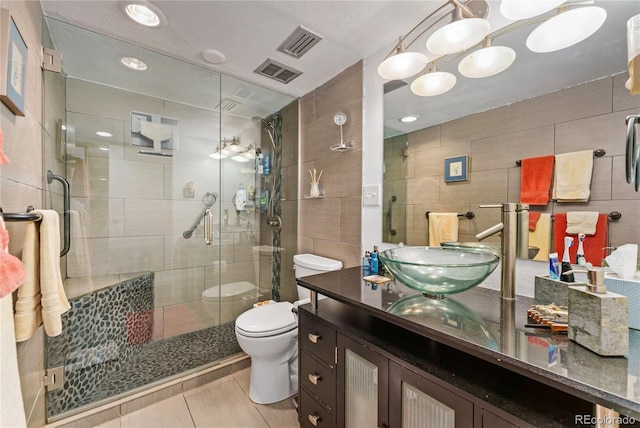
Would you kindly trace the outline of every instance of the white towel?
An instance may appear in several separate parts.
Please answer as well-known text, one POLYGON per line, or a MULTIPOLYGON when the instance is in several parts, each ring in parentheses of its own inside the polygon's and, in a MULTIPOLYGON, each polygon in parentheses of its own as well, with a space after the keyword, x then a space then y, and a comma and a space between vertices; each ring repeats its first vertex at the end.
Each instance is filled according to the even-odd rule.
POLYGON ((590 194, 590 188, 593 166, 593 150, 575 152, 556 155, 555 160, 555 167, 553 193, 553 198, 560 202, 588 201, 590 194))
POLYGON ((26 421, 23 402, 20 379, 18 366, 13 316, 12 295, 8 295, 0 299, 0 386, 0 396, 2 400, 2 405, 0 409, 0 427, 26 427, 26 421))
POLYGON ((599 212, 583 212, 567 212, 566 216, 567 220, 566 234, 577 234, 582 233, 586 235, 595 235, 597 222, 599 217, 599 212))
POLYGON ((18 298, 16 302, 15 324, 16 340, 21 341, 28 340, 43 322, 46 334, 51 337, 60 335, 62 331, 61 315, 71 308, 66 297, 63 286, 60 269, 60 248, 59 217, 56 211, 48 210, 36 210, 42 217, 38 229, 38 224, 34 222, 28 222, 25 227, 25 238, 23 248, 23 262, 27 278, 23 284, 18 290, 18 298))
POLYGON ((457 213, 429 213, 428 217, 429 227, 429 246, 440 246, 441 242, 458 242, 458 230, 459 222, 457 213))

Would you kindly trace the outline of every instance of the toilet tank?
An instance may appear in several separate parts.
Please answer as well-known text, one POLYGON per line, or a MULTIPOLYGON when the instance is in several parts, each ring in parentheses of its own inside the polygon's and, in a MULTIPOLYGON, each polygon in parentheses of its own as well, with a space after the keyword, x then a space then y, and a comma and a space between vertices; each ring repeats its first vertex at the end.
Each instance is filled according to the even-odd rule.
MULTIPOLYGON (((330 271, 338 270, 342 268, 342 263, 341 261, 311 254, 298 254, 293 257, 295 273, 296 278, 301 278, 306 276, 318 274, 330 271)), ((298 295, 299 299, 304 299, 309 297, 309 289, 297 285, 298 295)))
POLYGON ((342 263, 341 261, 311 254, 298 254, 293 257, 295 273, 296 278, 300 278, 311 275, 319 274, 325 272, 342 269, 342 263))

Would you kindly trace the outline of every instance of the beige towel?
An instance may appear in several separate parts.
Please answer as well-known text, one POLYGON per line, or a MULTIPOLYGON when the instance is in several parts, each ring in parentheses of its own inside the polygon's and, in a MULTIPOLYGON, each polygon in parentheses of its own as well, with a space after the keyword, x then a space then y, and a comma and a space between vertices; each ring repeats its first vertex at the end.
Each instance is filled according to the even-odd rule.
POLYGON ((0 410, 0 427, 26 427, 26 423, 18 364, 13 316, 12 295, 8 295, 0 299, 0 395, 2 402, 2 407, 0 410))
POLYGON ((71 308, 66 297, 63 286, 60 269, 60 249, 59 216, 54 210, 36 210, 42 217, 41 223, 30 222, 26 223, 23 250, 23 261, 27 278, 23 284, 18 290, 18 297, 15 308, 15 322, 16 342, 24 341, 29 339, 39 326, 43 322, 46 334, 51 337, 60 335, 62 331, 61 315, 71 308))
POLYGON ((566 232, 568 234, 577 234, 582 233, 586 235, 595 235, 597 222, 598 222, 599 212, 583 212, 566 212, 567 223, 566 232))
POLYGON ((429 213, 428 219, 429 225, 429 246, 440 246, 441 242, 458 242, 458 230, 459 222, 457 213, 429 213))
POLYGON ((590 188, 593 166, 593 150, 587 150, 585 151, 575 152, 556 155, 555 159, 556 163, 554 177, 553 198, 560 202, 588 201, 590 194, 590 188))
POLYGON ((529 230, 529 246, 534 246, 540 249, 534 260, 548 262, 548 258, 551 246, 551 214, 547 213, 542 213, 536 224, 536 229, 533 231, 529 230))

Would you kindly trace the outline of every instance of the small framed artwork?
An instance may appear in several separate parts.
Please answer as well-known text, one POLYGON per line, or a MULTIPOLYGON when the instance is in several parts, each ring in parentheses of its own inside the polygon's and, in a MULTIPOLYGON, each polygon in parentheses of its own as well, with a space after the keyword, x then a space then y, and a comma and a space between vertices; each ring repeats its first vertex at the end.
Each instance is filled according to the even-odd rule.
POLYGON ((0 13, 0 99, 16 116, 25 116, 25 96, 27 64, 27 46, 14 19, 8 10, 3 8, 0 13))
POLYGON ((468 180, 468 155, 459 156, 445 159, 445 165, 444 178, 445 182, 449 182, 464 181, 468 180))

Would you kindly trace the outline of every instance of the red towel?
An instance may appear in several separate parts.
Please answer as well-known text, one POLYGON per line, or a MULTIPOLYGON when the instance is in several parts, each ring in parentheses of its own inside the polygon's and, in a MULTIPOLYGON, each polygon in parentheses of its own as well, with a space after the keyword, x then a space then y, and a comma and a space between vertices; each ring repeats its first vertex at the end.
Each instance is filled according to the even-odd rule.
MULTIPOLYGON (((607 246, 608 238, 608 214, 600 213, 597 220, 595 236, 587 235, 583 245, 586 260, 596 266, 600 266, 605 253, 603 248, 607 246)), ((574 238, 573 244, 569 250, 571 263, 576 264, 576 253, 579 244, 577 234, 567 234, 566 231, 567 224, 566 213, 554 213, 554 247, 560 259, 564 252, 564 237, 569 236, 574 238)))
POLYGON ((536 229, 537 223, 542 213, 540 212, 529 212, 529 230, 531 231, 535 231, 536 229))
POLYGON ((540 157, 521 160, 521 179, 520 202, 532 205, 547 205, 550 199, 550 192, 553 173, 554 155, 540 157))

